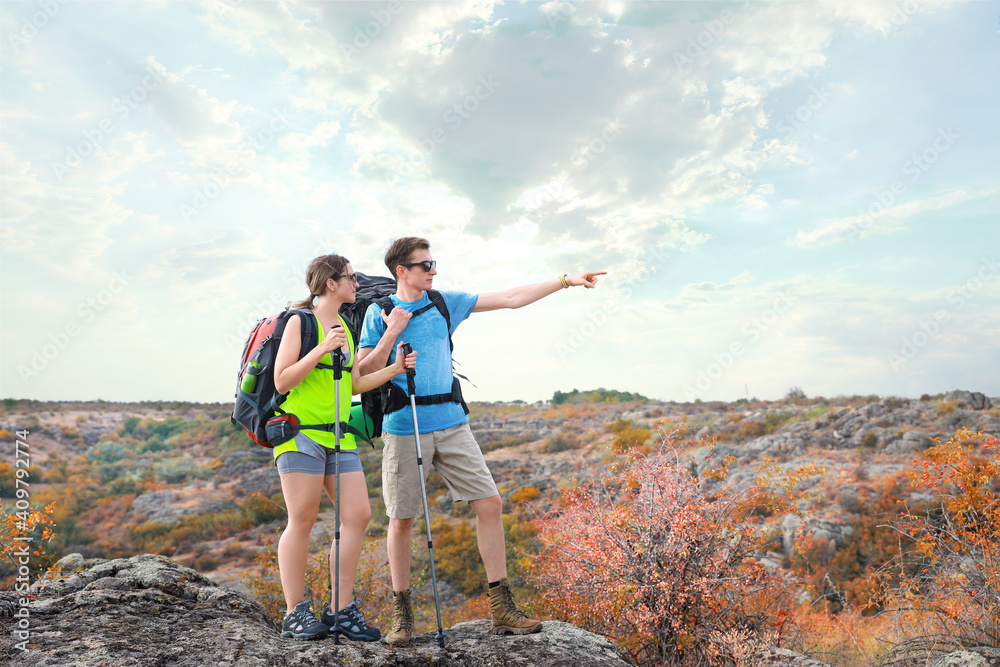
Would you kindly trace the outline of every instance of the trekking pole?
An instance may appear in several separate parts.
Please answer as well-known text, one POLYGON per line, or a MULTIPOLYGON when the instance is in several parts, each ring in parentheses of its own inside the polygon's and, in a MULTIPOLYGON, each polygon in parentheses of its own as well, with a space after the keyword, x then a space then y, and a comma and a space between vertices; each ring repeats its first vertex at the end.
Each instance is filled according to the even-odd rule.
MULTIPOLYGON (((437 639, 439 647, 444 648, 444 641, 447 636, 443 633, 437 587, 429 513, 424 477, 422 457, 419 435, 415 397, 415 369, 406 369, 408 395, 409 394, 412 416, 414 437, 422 498, 428 549, 429 553, 434 595, 435 606, 438 629, 435 639, 437 639)), ((404 358, 412 352, 412 348, 409 343, 404 343, 401 348, 404 358)))
POLYGON ((340 382, 342 375, 342 359, 340 350, 335 350, 331 352, 333 363, 335 386, 335 485, 335 564, 333 612, 335 627, 331 629, 333 633, 334 644, 339 644, 339 570, 340 552, 339 548, 340 534, 340 497, 341 493, 340 474, 340 453, 341 433, 340 410, 340 382))

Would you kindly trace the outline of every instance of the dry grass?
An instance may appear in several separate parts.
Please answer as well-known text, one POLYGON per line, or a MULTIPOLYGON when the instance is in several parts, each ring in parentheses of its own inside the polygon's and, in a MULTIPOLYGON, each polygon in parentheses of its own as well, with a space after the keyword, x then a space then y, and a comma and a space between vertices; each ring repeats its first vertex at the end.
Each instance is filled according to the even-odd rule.
POLYGON ((932 636, 933 619, 925 618, 922 623, 917 619, 891 614, 884 614, 876 616, 863 616, 857 609, 849 608, 836 615, 807 613, 799 619, 800 634, 792 648, 824 663, 837 667, 871 667, 875 665, 891 665, 902 656, 899 650, 921 636, 932 636))

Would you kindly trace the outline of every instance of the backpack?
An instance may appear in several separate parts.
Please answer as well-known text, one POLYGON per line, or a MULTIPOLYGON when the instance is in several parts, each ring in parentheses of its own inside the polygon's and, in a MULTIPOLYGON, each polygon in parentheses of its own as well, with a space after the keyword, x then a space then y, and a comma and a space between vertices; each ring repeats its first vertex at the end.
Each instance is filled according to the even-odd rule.
MULTIPOLYGON (((280 407, 287 395, 277 392, 274 382, 274 364, 279 346, 288 321, 296 315, 301 319, 302 337, 299 359, 309 353, 318 343, 318 332, 315 319, 311 310, 293 310, 286 308, 283 312, 259 320, 250 333, 244 346, 238 378, 234 409, 230 422, 242 427, 252 441, 262 446, 270 448, 292 439, 297 431, 307 429, 331 431, 335 430, 335 424, 322 424, 302 425, 294 414, 284 412, 280 407)), ((353 433, 371 444, 368 435, 347 423, 341 423, 341 433, 353 433)), ((333 368, 327 364, 318 364, 317 368, 333 368)), ((350 367, 345 367, 344 372, 350 372, 350 367)))
MULTIPOLYGON (((396 292, 396 282, 389 277, 371 276, 357 272, 358 286, 354 303, 344 303, 339 312, 348 324, 355 341, 359 340, 366 313, 372 303, 379 305, 387 316, 395 306, 389 297, 396 292)), ((367 433, 373 438, 381 435, 384 415, 409 406, 409 397, 397 386, 390 381, 361 395, 361 406, 365 417, 371 420, 371 430, 367 433)), ((416 405, 427 405, 448 402, 460 403, 467 415, 469 410, 462 396, 459 380, 455 377, 451 393, 415 397, 416 405)), ((455 350, 451 336, 450 315, 442 295, 437 290, 426 290, 431 304, 413 312, 411 317, 416 317, 435 306, 444 318, 448 333, 450 349, 455 350)))

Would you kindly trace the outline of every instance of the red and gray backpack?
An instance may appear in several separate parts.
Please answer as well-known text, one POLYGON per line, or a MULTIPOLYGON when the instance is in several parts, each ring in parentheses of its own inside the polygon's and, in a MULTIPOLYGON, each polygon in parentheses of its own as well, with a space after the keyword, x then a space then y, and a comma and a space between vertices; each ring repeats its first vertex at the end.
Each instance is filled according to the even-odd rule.
MULTIPOLYGON (((260 445, 271 448, 292 439, 298 431, 307 429, 333 431, 336 424, 301 424, 295 415, 284 411, 280 407, 287 395, 276 391, 274 381, 274 365, 279 346, 288 321, 295 316, 300 317, 302 336, 299 360, 318 345, 318 329, 312 311, 287 309, 278 314, 263 318, 257 322, 246 341, 241 359, 234 410, 231 419, 233 425, 241 425, 251 440, 260 445)), ((370 443, 371 433, 365 433, 342 420, 341 432, 353 434, 370 443)), ((316 368, 333 370, 330 364, 317 364, 316 368)), ((351 367, 344 367, 344 372, 350 373, 351 367)))

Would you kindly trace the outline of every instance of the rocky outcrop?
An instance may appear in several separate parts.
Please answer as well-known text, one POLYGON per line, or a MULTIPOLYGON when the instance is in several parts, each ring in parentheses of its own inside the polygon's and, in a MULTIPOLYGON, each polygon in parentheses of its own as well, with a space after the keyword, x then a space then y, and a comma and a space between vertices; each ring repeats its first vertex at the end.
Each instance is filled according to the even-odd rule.
POLYGON ((176 490, 163 490, 161 491, 148 491, 137 497, 132 501, 129 513, 130 517, 143 521, 161 523, 172 526, 187 516, 192 516, 209 512, 217 512, 238 507, 230 498, 211 498, 203 500, 193 505, 184 505, 178 502, 180 493, 176 490))
POLYGON ((996 647, 981 647, 979 648, 972 648, 956 652, 950 653, 932 664, 932 667, 1000 667, 1000 648, 996 647))
POLYGON ((983 410, 991 407, 991 400, 980 392, 973 392, 962 390, 955 390, 944 395, 945 400, 955 401, 960 407, 964 407, 976 410, 983 410))
POLYGON ((631 662, 606 639, 563 622, 546 621, 540 634, 504 638, 489 634, 489 621, 464 622, 446 629, 446 646, 440 649, 432 632, 418 635, 407 649, 392 650, 382 642, 364 643, 344 640, 337 646, 330 640, 307 642, 284 639, 261 605, 238 591, 218 586, 194 570, 181 566, 165 557, 146 554, 126 559, 85 561, 77 554, 59 562, 63 572, 78 567, 85 568, 60 579, 39 581, 31 586, 32 600, 22 609, 14 592, 0 592, 0 664, 45 667, 146 667, 154 665, 215 665, 219 667, 255 667, 353 665, 406 667, 420 665, 463 667, 550 665, 557 667, 625 667, 631 662), (28 651, 19 651, 21 619, 26 619, 28 651))

